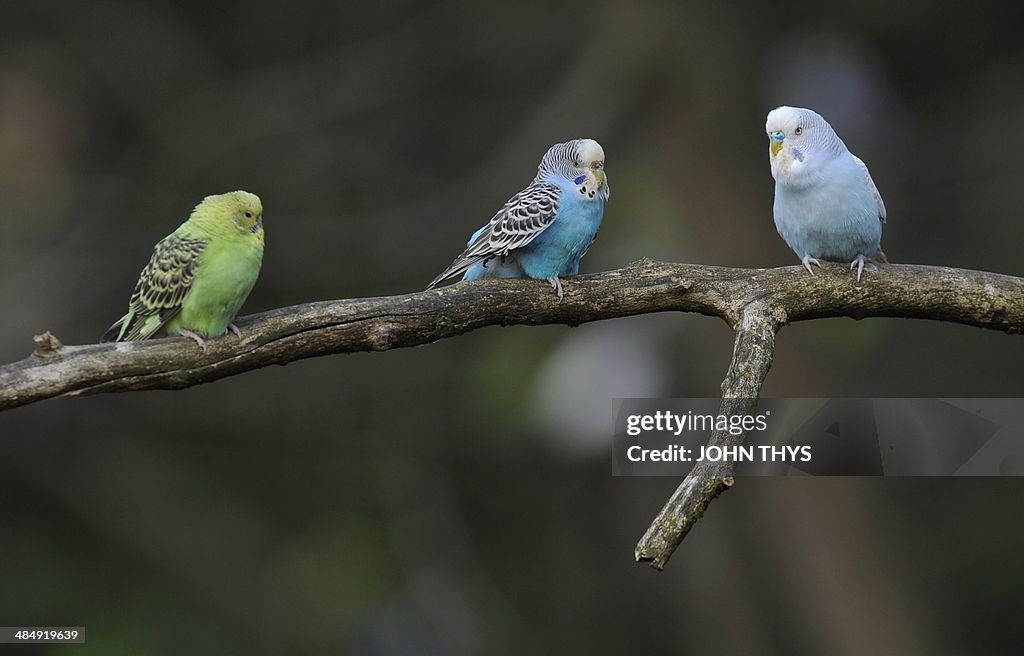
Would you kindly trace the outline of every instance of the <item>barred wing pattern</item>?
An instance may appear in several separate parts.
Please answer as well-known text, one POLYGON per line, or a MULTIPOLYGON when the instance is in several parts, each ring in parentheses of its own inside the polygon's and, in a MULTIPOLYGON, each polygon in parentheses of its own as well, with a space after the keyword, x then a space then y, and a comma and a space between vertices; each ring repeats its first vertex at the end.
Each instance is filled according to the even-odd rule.
POLYGON ((511 198, 460 256, 441 274, 428 285, 427 289, 431 289, 443 280, 463 273, 475 264, 495 257, 507 255, 512 251, 525 246, 552 224, 558 210, 560 190, 558 186, 544 182, 535 182, 511 198))
POLYGON ((130 300, 128 313, 110 328, 103 337, 103 341, 119 340, 134 341, 147 339, 180 311, 185 297, 192 285, 199 259, 207 244, 206 240, 186 238, 173 234, 159 241, 149 262, 143 270, 130 300))

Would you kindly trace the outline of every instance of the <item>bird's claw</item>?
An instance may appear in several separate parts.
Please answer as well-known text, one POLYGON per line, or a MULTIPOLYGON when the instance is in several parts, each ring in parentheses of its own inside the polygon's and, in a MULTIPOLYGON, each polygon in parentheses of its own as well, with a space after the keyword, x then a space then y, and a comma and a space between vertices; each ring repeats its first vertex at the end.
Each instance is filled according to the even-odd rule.
POLYGON ((821 268, 821 264, 819 260, 815 258, 811 257, 807 254, 805 254, 801 261, 803 265, 812 276, 815 275, 811 265, 815 265, 821 268))
POLYGON ((228 323, 228 330, 233 333, 236 337, 241 338, 241 333, 239 327, 233 323, 228 323))
POLYGON ((563 299, 564 293, 562 285, 560 280, 557 275, 553 277, 548 279, 548 281, 552 286, 556 292, 558 297, 559 303, 561 303, 563 299))
POLYGON ((196 342, 196 343, 201 349, 205 354, 207 349, 205 340, 201 336, 196 333, 192 331, 186 330, 182 330, 181 335, 189 338, 196 342))
POLYGON ((857 267, 857 281, 860 282, 862 274, 865 264, 865 256, 861 254, 851 262, 850 267, 850 271, 857 267))

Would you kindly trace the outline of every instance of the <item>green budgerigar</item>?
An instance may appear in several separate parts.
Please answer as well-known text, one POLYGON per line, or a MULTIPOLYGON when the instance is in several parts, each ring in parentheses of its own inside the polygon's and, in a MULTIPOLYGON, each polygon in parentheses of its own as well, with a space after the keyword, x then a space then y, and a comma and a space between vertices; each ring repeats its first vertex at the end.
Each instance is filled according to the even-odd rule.
POLYGON ((240 337, 240 331, 232 322, 256 282, 261 266, 264 247, 263 209, 259 197, 246 191, 234 191, 228 193, 208 196, 194 209, 188 220, 157 244, 150 260, 142 272, 130 300, 128 312, 104 334, 102 341, 137 341, 147 339, 161 332, 190 337, 205 351, 205 339, 222 336, 229 329, 240 337))

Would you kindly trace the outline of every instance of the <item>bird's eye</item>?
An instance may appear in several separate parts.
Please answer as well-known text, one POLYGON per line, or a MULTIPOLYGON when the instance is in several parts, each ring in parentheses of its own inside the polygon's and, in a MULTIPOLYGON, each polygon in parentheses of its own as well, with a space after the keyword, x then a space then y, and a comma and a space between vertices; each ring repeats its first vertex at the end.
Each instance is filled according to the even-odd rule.
POLYGON ((576 160, 574 160, 573 165, 574 163, 574 167, 579 167, 579 162, 576 160))
POLYGON ((800 135, 803 131, 803 128, 798 126, 797 128, 796 126, 795 133, 796 135, 800 135))
POLYGON ((248 218, 252 218, 252 212, 248 211, 245 212, 245 217, 248 218))

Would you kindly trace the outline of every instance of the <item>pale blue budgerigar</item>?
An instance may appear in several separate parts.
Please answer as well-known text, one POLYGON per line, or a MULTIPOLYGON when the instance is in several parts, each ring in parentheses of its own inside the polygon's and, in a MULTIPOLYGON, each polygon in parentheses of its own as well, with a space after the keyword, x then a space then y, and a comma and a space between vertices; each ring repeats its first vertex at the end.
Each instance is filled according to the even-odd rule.
POLYGON ((592 139, 576 139, 551 146, 541 160, 536 177, 526 188, 513 196, 491 220, 472 235, 464 252, 426 288, 432 288, 445 279, 464 273, 463 280, 488 278, 529 278, 548 281, 562 301, 563 291, 560 276, 576 275, 580 260, 590 247, 600 226, 610 190, 604 168, 605 154, 600 144, 592 139))
POLYGON ((859 282, 867 257, 887 261, 880 247, 882 225, 886 219, 885 206, 864 162, 850 152, 828 122, 819 114, 809 109, 784 106, 771 110, 767 117, 766 129, 770 142, 770 162, 772 175, 775 180, 774 220, 779 233, 813 276, 812 264, 820 266, 819 260, 850 262, 850 269, 856 268, 859 282))

